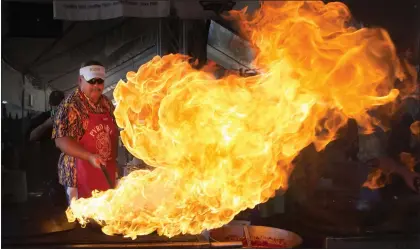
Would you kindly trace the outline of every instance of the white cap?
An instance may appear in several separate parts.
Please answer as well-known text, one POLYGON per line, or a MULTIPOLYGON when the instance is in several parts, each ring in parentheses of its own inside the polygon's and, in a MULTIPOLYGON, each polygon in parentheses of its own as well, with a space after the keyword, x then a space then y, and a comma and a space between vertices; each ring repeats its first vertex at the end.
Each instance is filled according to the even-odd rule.
POLYGON ((87 66, 80 69, 79 74, 84 77, 86 81, 88 81, 94 78, 99 78, 105 80, 105 69, 103 66, 95 65, 90 65, 92 66, 87 66))

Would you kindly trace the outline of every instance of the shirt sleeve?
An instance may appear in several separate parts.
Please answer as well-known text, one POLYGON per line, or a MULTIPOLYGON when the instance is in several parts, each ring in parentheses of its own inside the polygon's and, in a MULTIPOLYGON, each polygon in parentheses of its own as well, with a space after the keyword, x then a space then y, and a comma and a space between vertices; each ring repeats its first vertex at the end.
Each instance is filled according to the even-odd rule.
POLYGON ((76 139, 82 136, 82 130, 83 126, 79 112, 75 109, 74 105, 67 103, 62 103, 59 108, 54 118, 52 137, 54 139, 64 137, 71 137, 76 139))

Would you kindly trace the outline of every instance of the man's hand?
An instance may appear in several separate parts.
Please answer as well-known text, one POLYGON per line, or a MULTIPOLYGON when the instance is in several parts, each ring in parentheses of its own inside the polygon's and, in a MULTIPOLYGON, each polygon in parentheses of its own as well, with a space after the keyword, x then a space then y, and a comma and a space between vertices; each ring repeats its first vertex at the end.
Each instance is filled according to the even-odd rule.
POLYGON ((382 157, 382 158, 377 159, 378 167, 383 170, 387 172, 396 174, 402 177, 404 180, 407 186, 412 190, 420 194, 420 190, 417 189, 417 185, 419 185, 415 183, 420 179, 420 174, 409 170, 408 167, 398 163, 390 158, 386 157, 382 157))
POLYGON ((91 154, 90 156, 89 154, 88 160, 91 165, 96 168, 101 168, 101 164, 102 166, 106 166, 106 161, 99 156, 100 155, 91 154))

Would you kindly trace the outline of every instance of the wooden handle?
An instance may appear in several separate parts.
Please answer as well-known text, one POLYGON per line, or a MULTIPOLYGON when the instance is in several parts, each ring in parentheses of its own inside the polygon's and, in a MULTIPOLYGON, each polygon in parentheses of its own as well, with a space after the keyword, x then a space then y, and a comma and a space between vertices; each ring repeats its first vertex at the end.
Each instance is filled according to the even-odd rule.
POLYGON ((110 177, 105 167, 105 166, 102 165, 100 166, 103 173, 108 183, 110 188, 113 188, 112 182, 110 177))

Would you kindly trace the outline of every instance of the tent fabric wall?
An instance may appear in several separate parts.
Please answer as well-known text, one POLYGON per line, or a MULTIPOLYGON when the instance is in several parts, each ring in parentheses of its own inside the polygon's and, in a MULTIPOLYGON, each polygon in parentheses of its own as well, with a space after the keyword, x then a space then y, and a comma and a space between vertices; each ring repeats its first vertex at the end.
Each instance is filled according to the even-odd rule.
MULTIPOLYGON (((214 11, 210 9, 206 9, 203 5, 211 4, 211 1, 204 1, 194 0, 196 1, 189 0, 187 1, 171 0, 171 5, 174 9, 178 17, 182 19, 209 19, 218 18, 218 15, 214 11)), ((242 0, 238 1, 233 1, 235 2, 232 9, 236 10, 240 10, 247 7, 248 12, 252 12, 260 7, 260 1, 256 0, 242 0)), ((213 1, 216 2, 223 3, 223 1, 213 1)), ((229 2, 228 0, 224 2, 229 2)))
POLYGON ((169 16, 170 10, 170 0, 128 1, 112 1, 108 0, 102 1, 98 0, 94 1, 84 0, 72 0, 68 1, 62 0, 54 0, 54 19, 60 19, 81 21, 92 20, 105 20, 123 16, 132 17, 150 18, 157 17, 164 17, 169 16))
MULTIPOLYGON (((54 89, 68 91, 77 85, 78 70, 82 62, 88 60, 95 59, 103 62, 108 69, 117 67, 143 50, 152 46, 156 43, 156 35, 157 19, 139 19, 125 18, 102 21, 80 22, 75 25, 75 27, 50 50, 45 53, 39 61, 31 67, 29 72, 33 72, 41 79, 42 83, 54 89)), ((4 41, 4 55, 17 68, 23 72, 41 53, 55 42, 51 39, 10 38, 4 41)), ((107 81, 107 85, 112 84, 107 81)))
POLYGON ((23 105, 23 111, 25 116, 29 112, 31 113, 36 112, 40 112, 44 111, 48 109, 48 105, 47 100, 50 90, 46 90, 37 88, 32 85, 31 81, 20 72, 14 69, 3 60, 2 60, 1 64, 2 70, 1 79, 2 83, 1 100, 5 103, 6 107, 6 111, 14 117, 17 115, 20 119, 22 115, 22 103, 23 105), (32 99, 32 102, 29 101, 32 99))
MULTIPOLYGON (((103 37, 100 37, 93 42, 85 45, 82 51, 89 51, 93 53, 86 53, 81 58, 77 58, 73 55, 69 54, 67 56, 56 59, 58 62, 62 63, 61 69, 65 68, 65 65, 71 65, 67 71, 63 70, 61 75, 55 76, 51 75, 49 79, 46 75, 46 73, 50 64, 36 70, 39 72, 45 72, 43 74, 50 85, 59 89, 67 91, 76 86, 78 73, 81 62, 92 59, 98 60, 105 64, 108 70, 118 67, 137 54, 145 49, 149 48, 154 45, 156 41, 155 37, 156 23, 151 20, 146 20, 134 19, 129 21, 117 29, 111 31, 103 37)), ((107 79, 104 86, 114 83, 107 79)), ((58 72, 56 66, 54 72, 58 72)))
MULTIPOLYGON (((15 68, 29 77, 35 86, 43 89, 47 88, 69 92, 77 86, 78 69, 83 61, 95 59, 104 63, 108 71, 108 78, 105 84, 105 88, 112 89, 119 80, 125 78, 126 71, 137 70, 139 66, 157 54, 158 48, 162 48, 162 42, 158 38, 160 19, 156 18, 143 19, 137 18, 117 18, 108 20, 75 22, 69 21, 63 21, 63 35, 55 39, 37 38, 22 38, 16 37, 3 39, 3 57, 15 68)), ((259 6, 258 1, 246 1, 242 3, 238 1, 233 9, 240 9, 249 3, 259 6)), ((181 13, 182 8, 177 1, 170 1, 176 10, 181 13)), ((7 89, 13 80, 2 81, 3 89, 7 89)), ((204 19, 201 14, 198 19, 204 19)), ((187 17, 194 19, 194 15, 187 17)), ((204 12, 213 12, 209 9, 204 12)), ((201 5, 199 11, 203 11, 201 5)), ((15 91, 20 92, 11 86, 15 91)), ((195 5, 199 3, 193 1, 195 5)), ((14 100, 19 104, 19 100, 14 100)), ((48 108, 45 104, 43 108, 48 108)))
POLYGON ((3 60, 1 62, 1 81, 2 83, 1 100, 13 105, 21 106, 22 100, 23 82, 22 74, 14 69, 3 60))

